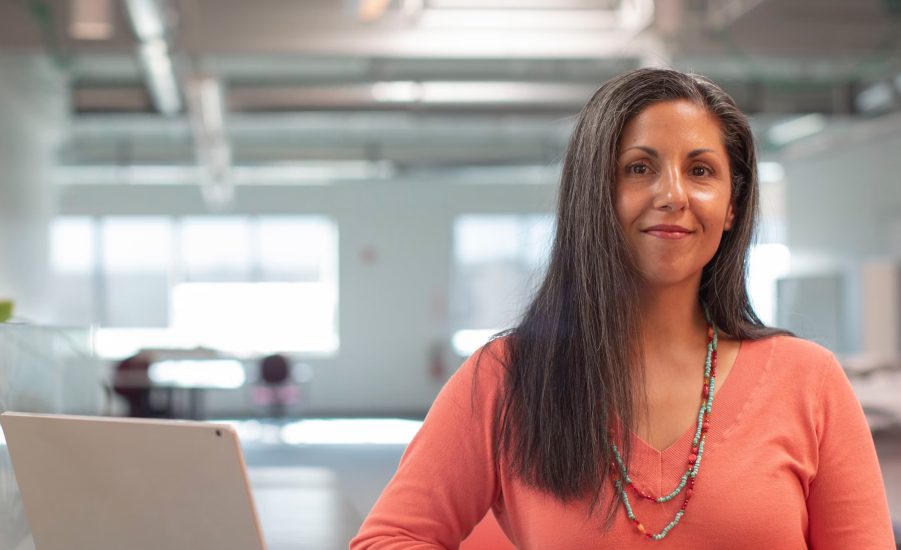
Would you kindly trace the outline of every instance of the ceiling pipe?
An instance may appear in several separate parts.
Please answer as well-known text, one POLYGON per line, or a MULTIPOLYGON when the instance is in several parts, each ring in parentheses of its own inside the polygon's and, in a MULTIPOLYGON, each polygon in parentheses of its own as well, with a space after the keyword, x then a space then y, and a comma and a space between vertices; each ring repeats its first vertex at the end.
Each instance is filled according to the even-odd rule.
POLYGON ((195 151, 198 164, 198 175, 204 199, 211 210, 220 211, 227 210, 234 201, 234 187, 231 175, 232 153, 225 127, 225 111, 222 86, 215 78, 208 76, 191 76, 187 82, 186 93, 189 119, 194 139, 195 151))
POLYGON ((155 108, 164 116, 174 116, 182 110, 182 102, 168 41, 168 37, 171 31, 159 0, 125 0, 126 12, 138 43, 137 52, 150 96, 155 108))

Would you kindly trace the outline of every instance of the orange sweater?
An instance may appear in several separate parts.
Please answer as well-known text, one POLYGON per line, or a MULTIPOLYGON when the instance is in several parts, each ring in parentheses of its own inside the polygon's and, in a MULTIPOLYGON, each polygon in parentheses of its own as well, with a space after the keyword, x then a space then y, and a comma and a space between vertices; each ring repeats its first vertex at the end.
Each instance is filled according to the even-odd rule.
MULTIPOLYGON (((861 408, 841 368, 830 352, 810 342, 789 336, 742 342, 733 370, 715 396, 704 456, 692 499, 680 524, 659 544, 639 536, 620 507, 613 528, 605 533, 600 513, 587 517, 587 502, 564 504, 521 483, 494 457, 491 430, 497 392, 501 389, 503 368, 494 357, 501 353, 484 353, 477 371, 471 357, 450 380, 435 401, 421 429, 405 452, 398 469, 351 544, 351 548, 456 548, 490 508, 516 547, 533 550, 638 547, 700 550, 726 548, 771 549, 894 549, 887 501, 873 442, 861 408), (472 392, 474 376, 478 376, 475 399, 472 392)), ((633 455, 629 470, 634 483, 660 496, 675 487, 685 467, 694 430, 692 425, 679 440, 661 453, 633 435, 633 455)), ((629 492, 635 515, 654 533, 671 520, 681 504, 681 497, 662 505, 641 500, 629 492)))

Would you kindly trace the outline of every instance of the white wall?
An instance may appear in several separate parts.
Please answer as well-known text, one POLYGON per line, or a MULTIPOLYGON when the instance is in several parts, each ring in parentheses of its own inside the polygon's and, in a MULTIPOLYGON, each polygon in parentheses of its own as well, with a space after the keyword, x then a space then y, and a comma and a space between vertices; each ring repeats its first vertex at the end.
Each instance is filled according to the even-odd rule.
POLYGON ((897 235, 901 218, 901 116, 860 124, 864 128, 873 128, 868 131, 845 131, 842 136, 828 141, 820 149, 784 159, 787 185, 787 215, 789 239, 793 251, 810 255, 838 256, 859 259, 889 255, 901 256, 901 235, 897 235))
MULTIPOLYGON (((245 214, 325 214, 337 221, 339 234, 339 354, 330 360, 310 358, 314 373, 311 399, 306 412, 313 414, 419 414, 428 408, 446 378, 457 366, 457 358, 448 357, 446 376, 435 380, 429 373, 431 347, 436 341, 449 344, 450 336, 445 306, 452 270, 452 234, 454 217, 466 213, 552 212, 556 185, 476 185, 426 181, 373 181, 320 186, 282 186, 242 188, 237 191, 234 212, 245 214), (373 262, 366 261, 367 251, 375 252, 373 262)), ((198 189, 190 187, 162 186, 72 186, 61 191, 60 213, 71 215, 197 214, 206 212, 198 189)), ((211 396, 210 403, 227 407, 224 396, 211 396)))
MULTIPOLYGON (((871 120, 854 123, 848 128, 808 140, 789 150, 782 160, 786 173, 787 202, 786 207, 788 242, 792 255, 792 270, 797 274, 834 273, 843 277, 843 298, 839 306, 844 339, 841 352, 872 352, 863 333, 870 317, 878 313, 867 311, 863 292, 868 280, 866 265, 901 261, 901 114, 896 113, 871 120)), ((896 336, 901 327, 890 328, 896 336)))

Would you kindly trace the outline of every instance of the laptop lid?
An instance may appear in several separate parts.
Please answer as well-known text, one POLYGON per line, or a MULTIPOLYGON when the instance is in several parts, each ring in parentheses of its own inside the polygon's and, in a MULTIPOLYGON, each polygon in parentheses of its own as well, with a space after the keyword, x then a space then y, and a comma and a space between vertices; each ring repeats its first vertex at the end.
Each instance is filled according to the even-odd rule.
POLYGON ((36 548, 40 550, 88 549, 97 550, 155 550, 164 548, 202 550, 265 550, 265 546, 237 435, 229 425, 195 422, 32 414, 4 412, 0 419, 36 548))

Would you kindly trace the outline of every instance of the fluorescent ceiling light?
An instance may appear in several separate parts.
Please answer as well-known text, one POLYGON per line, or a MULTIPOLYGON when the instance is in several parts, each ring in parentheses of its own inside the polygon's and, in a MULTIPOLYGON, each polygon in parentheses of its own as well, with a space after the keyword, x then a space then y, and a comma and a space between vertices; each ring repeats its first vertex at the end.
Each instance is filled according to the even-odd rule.
POLYGON ((496 103, 507 104, 528 103, 583 104, 595 90, 594 86, 585 86, 565 84, 501 82, 472 82, 466 83, 444 82, 428 82, 423 84, 422 100, 426 103, 449 104, 472 103, 496 103))
POLYGON ((772 126, 769 130, 767 134, 769 141, 778 146, 782 146, 818 133, 824 130, 827 126, 827 120, 824 115, 817 113, 806 115, 772 126))
POLYGON ((421 28, 497 29, 539 29, 543 30, 556 29, 614 29, 619 27, 620 17, 617 12, 593 10, 503 10, 469 9, 425 9, 419 17, 418 23, 421 28))
POLYGON ((336 180, 385 179, 393 176, 395 172, 394 165, 387 161, 350 160, 344 161, 324 161, 298 161, 274 165, 232 167, 232 181, 236 184, 246 185, 263 184, 267 185, 306 184, 312 183, 326 184, 336 180))
POLYGON ((429 82, 385 82, 373 84, 371 90, 373 99, 380 102, 442 104, 529 104, 536 103, 560 105, 581 105, 589 98, 596 88, 589 85, 496 81, 473 82, 431 81, 429 82))
POLYGON ((376 101, 390 103, 411 103, 420 101, 423 95, 422 84, 418 82, 396 81, 398 82, 379 82, 372 85, 372 96, 376 101))
POLYGON ((643 29, 652 23, 654 14, 654 0, 622 0, 616 9, 600 9, 586 2, 576 2, 520 1, 488 0, 484 2, 444 1, 428 3, 429 8, 421 12, 418 21, 422 28, 497 29, 565 29, 578 30, 583 29, 630 30, 635 31, 643 29))

